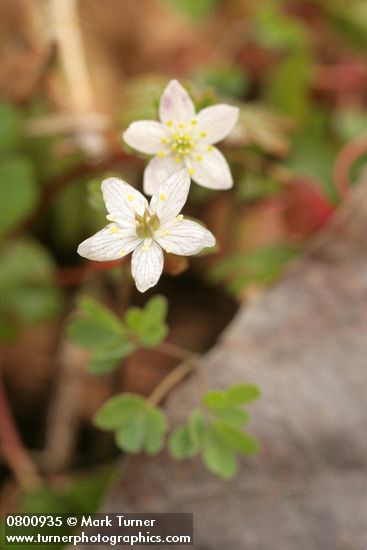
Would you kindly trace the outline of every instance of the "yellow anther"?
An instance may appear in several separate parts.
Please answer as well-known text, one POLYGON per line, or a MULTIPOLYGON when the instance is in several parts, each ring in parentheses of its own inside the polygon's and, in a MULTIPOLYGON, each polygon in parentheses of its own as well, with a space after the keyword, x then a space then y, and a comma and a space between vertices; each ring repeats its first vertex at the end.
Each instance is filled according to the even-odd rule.
POLYGON ((184 216, 181 214, 177 216, 176 219, 177 221, 181 221, 182 220, 184 216))
POLYGON ((128 252, 124 249, 121 249, 119 253, 120 257, 122 257, 126 255, 127 253, 128 252))
POLYGON ((119 232, 119 228, 117 226, 113 226, 110 228, 110 232, 113 233, 115 233, 119 232))
POLYGON ((172 120, 168 120, 170 121, 166 121, 168 122, 166 123, 168 127, 171 127, 173 125, 173 121, 172 120))
POLYGON ((207 148, 207 152, 208 150, 209 152, 213 150, 213 146, 209 145, 207 148))
POLYGON ((177 155, 174 159, 176 163, 180 163, 181 161, 181 157, 178 156, 177 155))
POLYGON ((135 195, 133 194, 129 194, 127 197, 128 201, 131 202, 135 200, 135 195))
POLYGON ((161 236, 167 236, 169 233, 170 232, 166 229, 165 229, 161 232, 161 236))
POLYGON ((167 138, 166 137, 162 137, 161 139, 161 143, 163 144, 167 143, 167 138))
POLYGON ((190 168, 188 171, 190 175, 193 175, 195 171, 193 170, 195 169, 190 168))
POLYGON ((149 245, 148 244, 144 244, 142 247, 142 248, 143 251, 147 251, 149 249, 149 245))
POLYGON ((106 219, 112 222, 115 221, 115 216, 111 214, 108 214, 106 217, 106 219))
POLYGON ((196 158, 197 161, 202 161, 203 159, 203 157, 201 155, 197 155, 196 158))
POLYGON ((160 151, 159 153, 158 151, 158 157, 162 158, 165 157, 166 153, 164 151, 160 151))
POLYGON ((197 119, 192 119, 191 122, 192 125, 196 125, 197 123, 197 119))
POLYGON ((179 129, 180 128, 185 128, 185 124, 181 122, 178 124, 179 129))
POLYGON ((159 197, 160 201, 162 201, 162 202, 166 200, 167 198, 167 196, 163 193, 161 193, 159 197))
POLYGON ((201 131, 200 133, 200 137, 206 137, 207 136, 207 132, 205 131, 201 131))

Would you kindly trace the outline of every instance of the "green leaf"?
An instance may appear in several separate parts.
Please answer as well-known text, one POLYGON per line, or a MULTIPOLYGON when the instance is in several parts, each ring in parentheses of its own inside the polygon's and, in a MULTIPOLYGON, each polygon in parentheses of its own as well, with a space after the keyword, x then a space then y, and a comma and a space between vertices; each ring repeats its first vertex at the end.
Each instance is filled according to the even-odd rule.
POLYGON ((92 374, 104 374, 112 371, 120 364, 121 360, 135 351, 136 347, 132 342, 122 340, 116 343, 111 346, 100 348, 93 353, 88 363, 87 368, 92 374))
POLYGON ((155 347, 161 343, 166 337, 168 333, 168 329, 166 326, 154 325, 145 324, 144 328, 144 332, 141 337, 140 342, 143 347, 151 348, 155 347))
MULTIPOLYGON (((67 327, 67 333, 71 340, 78 345, 92 349, 105 348, 100 351, 102 355, 106 351, 119 348, 121 352, 120 358, 128 354, 132 348, 126 337, 123 325, 115 314, 94 299, 89 297, 81 297, 78 302, 82 315, 71 320, 67 327)), ((113 357, 117 357, 116 353, 113 357)))
POLYGON ((123 426, 130 421, 130 418, 134 416, 144 408, 145 404, 144 398, 140 396, 132 394, 119 394, 109 399, 95 414, 93 418, 94 424, 99 428, 105 430, 115 430, 123 426))
POLYGON ((133 307, 129 308, 124 317, 124 321, 128 327, 134 334, 142 347, 155 347, 166 338, 168 332, 168 328, 164 321, 167 313, 167 300, 162 296, 158 295, 151 298, 146 304, 144 308, 133 307))
POLYGON ((146 415, 144 409, 140 409, 129 416, 129 421, 124 423, 122 427, 118 429, 115 435, 115 440, 118 447, 124 451, 134 454, 139 452, 142 448, 146 432, 146 415))
POLYGON ((254 385, 248 384, 240 384, 230 387, 226 394, 226 402, 232 405, 238 405, 247 403, 257 399, 260 397, 260 391, 258 387, 254 385))
POLYGON ((120 343, 123 336, 121 331, 120 336, 113 331, 111 331, 109 327, 104 324, 104 322, 97 318, 96 319, 79 317, 70 321, 66 329, 68 337, 76 344, 89 349, 96 349, 107 346, 116 346, 120 343))
POLYGON ((202 400, 204 405, 209 408, 211 409, 215 409, 223 407, 226 403, 225 394, 225 392, 220 390, 212 390, 214 391, 209 391, 203 398, 202 400))
POLYGON ((12 229, 32 212, 35 207, 38 197, 38 191, 32 164, 25 158, 20 156, 14 157, 2 160, 0 164, 0 194, 1 198, 0 205, 0 236, 12 229))
POLYGON ((116 315, 109 309, 91 297, 83 296, 78 301, 78 305, 82 311, 86 314, 90 316, 94 319, 97 319, 117 334, 121 334, 122 328, 122 324, 116 315))
POLYGON ((233 424, 240 427, 246 424, 249 420, 249 413, 238 408, 234 407, 226 407, 220 408, 215 410, 216 417, 230 424, 233 424))
POLYGON ((53 280, 54 272, 54 263, 52 258, 44 247, 35 240, 27 239, 22 239, 5 245, 0 252, 0 292, 1 296, 0 311, 4 316, 9 318, 7 322, 15 321, 38 322, 49 318, 59 312, 61 307, 61 294, 54 284, 53 280))
POLYGON ((17 147, 21 139, 21 114, 14 106, 8 103, 0 103, 0 153, 7 152, 17 147))
POLYGON ((199 448, 197 442, 193 440, 187 426, 183 425, 174 431, 171 435, 168 442, 168 447, 170 452, 173 457, 177 459, 181 459, 193 456, 198 452, 199 448))
POLYGON ((147 321, 152 322, 162 322, 165 318, 167 314, 168 306, 168 302, 165 297, 160 295, 156 295, 151 298, 150 299, 145 306, 144 310, 147 321))
POLYGON ((237 470, 237 461, 235 452, 228 445, 217 431, 211 427, 208 430, 204 439, 202 459, 208 470, 224 479, 228 479, 233 478, 237 470))
POLYGON ((146 432, 144 444, 144 450, 147 454, 152 455, 156 454, 162 450, 164 441, 163 436, 167 429, 167 423, 165 413, 160 409, 156 407, 148 408, 146 415, 146 432))
POLYGON ((237 451, 243 454, 255 454, 258 450, 258 444, 256 440, 248 434, 228 423, 223 421, 215 420, 212 425, 216 433, 231 447, 237 451))
POLYGON ((197 448, 200 448, 205 434, 206 429, 206 425, 204 417, 202 411, 199 409, 194 409, 191 414, 187 422, 187 427, 189 435, 191 440, 197 448))
POLYGON ((126 324, 133 332, 138 333, 140 332, 143 321, 143 311, 141 308, 134 306, 131 307, 130 306, 124 316, 124 320, 126 324))

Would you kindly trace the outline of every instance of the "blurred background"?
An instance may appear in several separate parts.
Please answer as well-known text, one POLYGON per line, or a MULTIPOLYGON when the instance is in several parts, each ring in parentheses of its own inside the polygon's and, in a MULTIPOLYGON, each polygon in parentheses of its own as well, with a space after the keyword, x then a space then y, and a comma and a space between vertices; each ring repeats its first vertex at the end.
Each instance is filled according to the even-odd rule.
POLYGON ((0 337, 1 341, 0 438, 1 511, 94 511, 113 479, 114 461, 119 454, 110 436, 94 428, 89 419, 110 395, 123 390, 147 395, 178 360, 155 351, 137 351, 115 373, 96 376, 86 370, 88 352, 70 343, 64 330, 79 295, 92 295, 121 315, 130 304, 143 305, 149 296, 159 292, 169 298, 169 341, 195 352, 208 351, 233 316, 280 275, 287 262, 301 252, 305 242, 329 220, 351 186, 359 179, 367 146, 367 65, 366 61, 367 9, 364 0, 69 0, 0 0, 0 337), (203 219, 220 243, 215 253, 190 259, 170 257, 157 288, 139 296, 131 282, 129 260, 100 264, 83 260, 75 253, 79 243, 105 225, 105 212, 100 192, 102 178, 115 174, 140 189, 146 160, 123 145, 121 133, 133 120, 157 118, 159 96, 170 79, 178 78, 190 92, 198 109, 219 102, 235 103, 241 110, 239 124, 220 147, 231 165, 235 183, 232 190, 218 193, 193 185, 184 213, 203 219))

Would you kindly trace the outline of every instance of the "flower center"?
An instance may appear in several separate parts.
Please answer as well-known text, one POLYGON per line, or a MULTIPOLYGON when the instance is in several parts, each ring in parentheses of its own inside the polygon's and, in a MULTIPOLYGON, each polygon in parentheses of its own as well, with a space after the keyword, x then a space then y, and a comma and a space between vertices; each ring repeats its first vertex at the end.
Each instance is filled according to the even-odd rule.
POLYGON ((160 220, 156 214, 152 214, 146 209, 142 217, 141 215, 135 214, 136 226, 136 233, 139 238, 144 239, 148 238, 152 238, 155 232, 159 229, 160 225, 160 220))
POLYGON ((170 145, 173 152, 179 156, 183 157, 190 153, 194 147, 195 143, 190 134, 184 131, 173 134, 171 143, 170 145))

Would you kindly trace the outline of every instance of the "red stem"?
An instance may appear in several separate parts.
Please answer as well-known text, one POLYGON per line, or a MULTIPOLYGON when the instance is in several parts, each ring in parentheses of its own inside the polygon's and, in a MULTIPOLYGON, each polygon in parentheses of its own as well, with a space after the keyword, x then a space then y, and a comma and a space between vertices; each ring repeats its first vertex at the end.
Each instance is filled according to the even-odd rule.
POLYGON ((33 462, 32 461, 24 445, 15 422, 9 403, 3 380, 2 373, 0 373, 0 446, 3 458, 21 487, 26 490, 34 490, 42 484, 42 481, 33 462))

